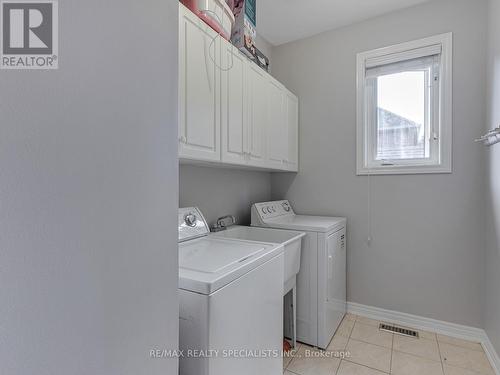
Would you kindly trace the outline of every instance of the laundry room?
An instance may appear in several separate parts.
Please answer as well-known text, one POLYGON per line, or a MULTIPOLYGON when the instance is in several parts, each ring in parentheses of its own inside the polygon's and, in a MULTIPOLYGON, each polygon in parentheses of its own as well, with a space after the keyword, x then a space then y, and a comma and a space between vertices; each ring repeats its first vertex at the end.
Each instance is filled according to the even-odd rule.
POLYGON ((189 133, 189 101, 182 108, 187 114, 180 126, 180 207, 199 207, 213 231, 231 231, 230 225, 257 226, 303 231, 310 228, 287 224, 266 223, 267 210, 261 223, 254 222, 254 204, 287 200, 298 217, 346 217, 346 263, 337 265, 337 254, 310 255, 310 243, 303 237, 300 269, 296 281, 298 346, 294 347, 289 327, 291 305, 284 298, 284 337, 292 346, 282 363, 287 374, 433 374, 492 373, 489 363, 495 356, 491 342, 484 343, 486 322, 485 280, 487 211, 485 201, 487 182, 485 155, 489 147, 475 141, 487 131, 485 102, 488 98, 486 68, 488 52, 487 4, 467 1, 409 2, 399 9, 350 23, 343 16, 327 12, 337 1, 323 9, 324 19, 306 5, 261 2, 257 3, 256 49, 265 51, 271 64, 261 86, 253 82, 258 76, 241 68, 241 61, 223 51, 219 68, 221 76, 221 101, 220 128, 213 128, 219 143, 190 145, 182 136, 189 133), (322 291, 322 283, 346 289, 345 321, 321 326, 322 315, 335 322, 327 291, 322 291), (453 358, 455 348, 473 348, 484 348, 483 357, 466 364, 464 359, 453 358), (326 351, 334 349, 352 357, 315 360, 303 355, 309 349, 326 351), (258 106, 267 113, 266 134, 254 133, 254 118, 265 119, 260 113, 252 113, 258 106), (292 134, 295 124, 291 123, 288 91, 297 98, 297 139, 292 134), (297 140, 297 168, 291 171, 286 163, 297 140), (268 83, 267 104, 251 95, 268 83), (334 278, 342 267, 346 268, 345 284, 334 278), (217 158, 192 156, 197 150, 205 154, 212 149, 217 158), (415 331, 418 337, 401 334, 397 329, 415 331), (373 102, 365 99, 372 91, 378 85, 373 102), (337 28, 326 32, 328 23, 338 22, 337 28), (310 13, 311 24, 297 14, 310 13), (301 295, 317 293, 315 302, 301 295), (366 132, 372 122, 379 133, 366 132), (387 331, 378 326, 383 322, 393 327, 387 331), (375 117, 368 117, 369 108, 375 108, 375 117), (314 329, 311 324, 310 314, 315 315, 314 329), (282 86, 282 94, 272 90, 282 86), (320 336, 330 330, 327 339, 320 336))
POLYGON ((0 374, 214 375, 500 375, 500 0, 108 0, 0 0, 0 374))

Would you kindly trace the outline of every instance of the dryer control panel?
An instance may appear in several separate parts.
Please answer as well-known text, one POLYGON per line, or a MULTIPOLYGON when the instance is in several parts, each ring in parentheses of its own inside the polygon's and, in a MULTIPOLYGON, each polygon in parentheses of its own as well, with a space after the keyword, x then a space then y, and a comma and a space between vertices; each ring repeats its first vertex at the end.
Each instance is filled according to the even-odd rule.
POLYGON ((255 203, 252 207, 252 223, 255 219, 262 224, 268 219, 271 219, 276 217, 287 216, 291 216, 295 214, 288 200, 280 200, 282 201, 265 202, 259 203, 255 203))

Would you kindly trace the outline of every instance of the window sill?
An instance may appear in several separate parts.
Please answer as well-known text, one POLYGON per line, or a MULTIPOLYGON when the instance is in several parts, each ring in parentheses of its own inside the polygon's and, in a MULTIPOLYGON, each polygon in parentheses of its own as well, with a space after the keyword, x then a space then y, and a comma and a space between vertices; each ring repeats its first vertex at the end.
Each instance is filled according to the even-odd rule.
POLYGON ((399 166, 395 166, 390 166, 378 167, 370 169, 363 167, 358 167, 357 170, 356 175, 360 176, 367 175, 399 175, 422 174, 452 174, 452 166, 399 166))

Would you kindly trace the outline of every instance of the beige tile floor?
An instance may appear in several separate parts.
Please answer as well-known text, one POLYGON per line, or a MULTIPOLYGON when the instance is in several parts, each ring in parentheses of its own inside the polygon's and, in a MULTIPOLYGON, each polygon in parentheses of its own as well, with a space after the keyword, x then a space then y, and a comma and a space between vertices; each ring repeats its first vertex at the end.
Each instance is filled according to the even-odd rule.
POLYGON ((296 352, 284 358, 284 375, 382 375, 386 374, 403 375, 495 375, 493 370, 480 344, 436 334, 431 332, 419 331, 420 338, 416 339, 379 331, 378 327, 379 321, 349 314, 344 319, 326 351, 319 350, 300 343, 296 352))

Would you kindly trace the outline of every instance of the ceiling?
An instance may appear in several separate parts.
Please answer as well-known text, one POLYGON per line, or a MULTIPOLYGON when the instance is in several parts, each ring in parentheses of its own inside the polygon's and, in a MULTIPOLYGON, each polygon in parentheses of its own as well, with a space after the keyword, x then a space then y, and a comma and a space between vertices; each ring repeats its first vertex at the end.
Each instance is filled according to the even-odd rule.
POLYGON ((300 39, 326 31, 344 26, 386 13, 425 2, 430 0, 257 0, 257 33, 274 45, 278 45, 300 39))

